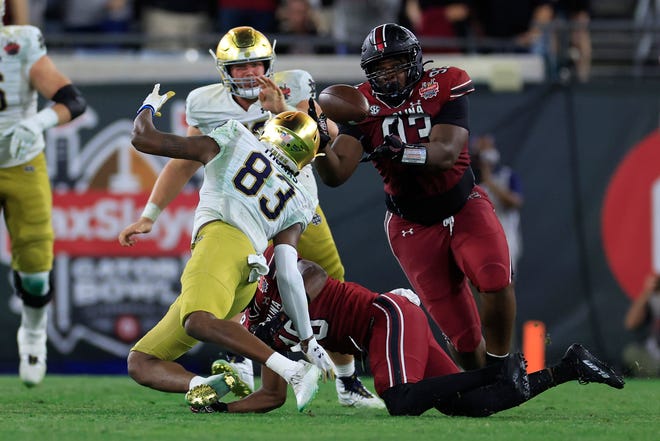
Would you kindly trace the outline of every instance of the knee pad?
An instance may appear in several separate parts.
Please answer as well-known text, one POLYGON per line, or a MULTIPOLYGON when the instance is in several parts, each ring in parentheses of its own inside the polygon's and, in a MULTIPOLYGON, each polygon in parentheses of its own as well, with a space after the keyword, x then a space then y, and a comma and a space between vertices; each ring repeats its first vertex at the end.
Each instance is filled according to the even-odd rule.
POLYGON ((16 290, 16 294, 20 297, 25 305, 35 308, 39 308, 44 306, 49 303, 53 295, 50 282, 50 272, 28 273, 20 273, 14 270, 14 286, 16 290))
POLYGON ((498 263, 491 263, 480 267, 475 275, 475 280, 470 280, 480 292, 496 292, 501 290, 508 286, 511 282, 511 273, 510 266, 506 266, 498 263))

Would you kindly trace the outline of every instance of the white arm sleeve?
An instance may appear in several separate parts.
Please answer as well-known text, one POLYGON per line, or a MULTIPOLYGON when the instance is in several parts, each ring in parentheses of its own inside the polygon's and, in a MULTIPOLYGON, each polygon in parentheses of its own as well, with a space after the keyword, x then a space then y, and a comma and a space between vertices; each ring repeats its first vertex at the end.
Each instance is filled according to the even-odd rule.
POLYGON ((299 271, 297 266, 298 254, 295 248, 287 244, 279 244, 274 247, 274 256, 277 273, 276 279, 279 292, 282 298, 284 309, 286 313, 292 320, 299 335, 301 341, 313 336, 309 315, 307 299, 302 276, 299 271))

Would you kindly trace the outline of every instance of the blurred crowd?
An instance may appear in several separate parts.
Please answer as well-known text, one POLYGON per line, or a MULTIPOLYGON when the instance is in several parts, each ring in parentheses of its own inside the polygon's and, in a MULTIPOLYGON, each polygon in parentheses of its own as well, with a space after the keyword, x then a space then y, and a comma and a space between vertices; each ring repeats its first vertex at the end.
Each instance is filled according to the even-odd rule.
MULTIPOLYGON (((277 52, 302 54, 317 53, 357 53, 367 30, 381 23, 395 22, 410 28, 420 39, 425 52, 484 53, 533 53, 542 55, 552 70, 568 65, 575 68, 577 77, 582 80, 588 79, 591 59, 591 44, 588 27, 594 5, 605 6, 606 0, 253 0, 248 2, 236 0, 7 0, 10 15, 41 28, 49 41, 49 48, 56 50, 63 46, 89 49, 177 50, 188 48, 208 49, 208 41, 236 26, 248 25, 278 39, 277 52), (52 35, 68 36, 67 44, 61 45, 48 38, 52 35)), ((632 0, 628 9, 635 6, 632 0)))

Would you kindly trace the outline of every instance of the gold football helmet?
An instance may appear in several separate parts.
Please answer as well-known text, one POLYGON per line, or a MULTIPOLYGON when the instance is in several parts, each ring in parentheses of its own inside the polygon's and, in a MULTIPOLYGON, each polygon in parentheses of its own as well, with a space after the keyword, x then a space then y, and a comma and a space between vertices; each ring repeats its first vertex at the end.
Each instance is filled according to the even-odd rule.
POLYGON ((250 78, 242 78, 234 79, 230 74, 229 69, 231 65, 252 62, 263 61, 265 69, 265 75, 271 79, 273 72, 273 66, 275 57, 274 48, 262 33, 249 26, 241 26, 229 30, 220 40, 214 53, 210 51, 216 62, 216 67, 220 73, 223 84, 235 95, 249 99, 257 99, 260 89, 250 78))
POLYGON ((268 120, 259 139, 266 142, 275 148, 274 154, 277 159, 293 171, 300 170, 314 159, 317 154, 320 138, 316 122, 305 113, 298 111, 285 111, 268 120))

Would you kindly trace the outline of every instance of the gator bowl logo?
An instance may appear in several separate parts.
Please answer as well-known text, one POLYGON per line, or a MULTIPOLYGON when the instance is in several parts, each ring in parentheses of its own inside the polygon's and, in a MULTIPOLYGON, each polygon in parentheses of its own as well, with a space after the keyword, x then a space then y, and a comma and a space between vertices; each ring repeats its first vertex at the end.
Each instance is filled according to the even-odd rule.
POLYGON ((437 96, 439 90, 439 86, 434 79, 429 80, 431 81, 423 82, 419 90, 420 96, 425 99, 429 99, 437 96))

